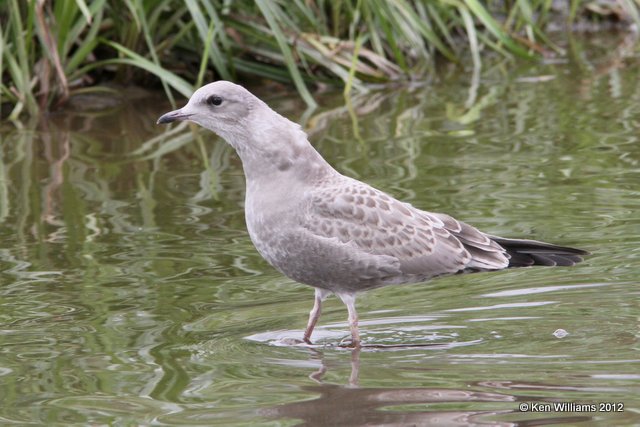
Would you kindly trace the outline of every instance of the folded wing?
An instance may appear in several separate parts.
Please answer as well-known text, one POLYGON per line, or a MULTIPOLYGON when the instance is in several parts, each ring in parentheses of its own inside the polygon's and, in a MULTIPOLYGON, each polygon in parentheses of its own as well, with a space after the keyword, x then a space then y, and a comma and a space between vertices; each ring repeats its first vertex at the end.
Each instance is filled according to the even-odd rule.
POLYGON ((321 190, 316 190, 307 197, 307 217, 305 223, 308 230, 316 235, 336 239, 341 243, 373 255, 391 256, 397 259, 403 274, 426 278, 468 270, 490 270, 508 267, 508 260, 504 249, 480 231, 447 215, 429 213, 415 208, 409 204, 401 202, 384 193, 358 181, 344 177, 336 186, 323 186, 321 190))

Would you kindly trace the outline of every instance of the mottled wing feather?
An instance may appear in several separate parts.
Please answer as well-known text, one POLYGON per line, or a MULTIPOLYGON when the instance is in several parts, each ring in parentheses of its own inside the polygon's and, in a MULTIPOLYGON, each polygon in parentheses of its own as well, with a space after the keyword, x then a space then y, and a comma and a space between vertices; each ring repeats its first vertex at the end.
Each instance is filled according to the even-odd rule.
POLYGON ((468 250, 472 257, 467 267, 471 269, 488 270, 505 268, 509 265, 508 256, 504 248, 486 234, 467 224, 457 220, 445 214, 435 213, 431 213, 428 215, 440 219, 444 224, 445 228, 453 234, 464 246, 468 250))
POLYGON ((467 245, 474 252, 483 252, 486 248, 501 254, 500 247, 475 229, 448 216, 440 217, 417 209, 363 183, 346 177, 334 186, 324 186, 309 194, 309 207, 306 227, 313 233, 319 236, 336 238, 342 243, 374 255, 392 256, 398 259, 403 274, 430 277, 459 271, 469 268, 482 268, 473 263, 474 256, 468 251, 467 245))

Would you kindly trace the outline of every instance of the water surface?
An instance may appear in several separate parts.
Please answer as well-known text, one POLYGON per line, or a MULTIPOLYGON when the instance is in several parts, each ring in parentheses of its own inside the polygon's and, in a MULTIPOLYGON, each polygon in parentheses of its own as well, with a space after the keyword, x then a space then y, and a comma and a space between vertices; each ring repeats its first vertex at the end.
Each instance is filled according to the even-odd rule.
POLYGON ((478 80, 458 69, 443 70, 431 81, 408 88, 390 89, 355 98, 349 110, 339 93, 320 95, 321 109, 306 112, 297 96, 278 87, 256 89, 276 110, 303 124, 316 148, 341 172, 359 178, 421 208, 449 213, 495 235, 540 239, 587 249, 594 254, 574 268, 532 268, 443 278, 430 283, 384 288, 359 297, 362 340, 379 346, 354 352, 336 346, 348 333, 345 307, 335 298, 327 301, 313 348, 289 345, 290 338, 301 338, 314 291, 284 278, 259 257, 246 234, 243 213, 244 182, 241 164, 232 149, 212 135, 184 124, 171 129, 154 125, 158 116, 171 108, 162 96, 127 91, 122 99, 96 105, 95 99, 79 98, 64 111, 20 128, 3 123, 0 165, 0 423, 26 425, 320 425, 431 424, 462 425, 635 424, 640 418, 639 246, 640 212, 640 76, 637 59, 604 45, 600 56, 543 64, 499 64, 484 69, 478 80), (545 405, 560 402, 579 404, 618 403, 589 410, 549 411, 545 405), (522 412, 521 404, 539 411, 522 412))

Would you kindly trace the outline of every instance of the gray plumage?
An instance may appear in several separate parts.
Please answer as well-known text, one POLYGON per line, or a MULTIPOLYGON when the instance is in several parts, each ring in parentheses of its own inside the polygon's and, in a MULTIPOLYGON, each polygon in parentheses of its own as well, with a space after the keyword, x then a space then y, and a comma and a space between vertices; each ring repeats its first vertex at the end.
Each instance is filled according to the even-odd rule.
POLYGON ((216 133, 233 146, 241 158, 247 182, 245 208, 246 222, 250 237, 259 252, 271 265, 291 279, 317 288, 315 302, 304 337, 307 342, 320 315, 321 301, 332 293, 338 295, 347 305, 353 345, 359 346, 355 293, 386 285, 417 282, 449 274, 492 270, 533 265, 574 265, 587 251, 529 240, 508 239, 486 234, 445 214, 427 212, 416 208, 366 184, 341 174, 331 167, 310 144, 300 126, 281 116, 241 86, 225 81, 218 81, 198 89, 183 108, 163 115, 157 123, 168 123, 178 120, 192 121, 216 133))

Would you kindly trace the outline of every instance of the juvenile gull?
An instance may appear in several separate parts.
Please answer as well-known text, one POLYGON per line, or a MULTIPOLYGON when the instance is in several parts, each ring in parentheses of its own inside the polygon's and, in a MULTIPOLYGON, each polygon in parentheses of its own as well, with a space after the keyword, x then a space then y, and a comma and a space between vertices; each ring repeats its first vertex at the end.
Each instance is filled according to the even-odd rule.
POLYGON ((227 141, 237 152, 241 159, 246 177, 245 217, 250 238, 259 252, 270 264, 289 278, 315 288, 315 300, 304 335, 304 341, 310 343, 311 334, 320 316, 322 301, 331 294, 337 295, 346 305, 353 347, 361 346, 354 298, 356 293, 387 285, 420 282, 440 276, 464 272, 477 272, 535 265, 556 266, 571 266, 580 261, 587 251, 530 240, 509 239, 486 234, 448 215, 420 210, 364 183, 341 174, 331 167, 311 145, 301 127, 275 112, 266 104, 241 86, 225 81, 218 81, 199 88, 183 108, 165 114, 158 119, 159 125, 188 119, 212 131, 227 141))

